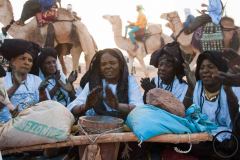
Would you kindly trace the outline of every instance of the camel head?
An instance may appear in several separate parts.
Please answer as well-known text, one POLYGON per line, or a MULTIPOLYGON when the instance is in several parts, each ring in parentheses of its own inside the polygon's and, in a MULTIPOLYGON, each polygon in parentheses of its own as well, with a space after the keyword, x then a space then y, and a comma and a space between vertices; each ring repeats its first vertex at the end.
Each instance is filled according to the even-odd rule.
POLYGON ((10 22, 13 18, 13 11, 12 6, 9 0, 0 0, 0 22, 4 24, 5 25, 9 24, 10 22))
POLYGON ((168 21, 171 21, 175 18, 179 18, 180 19, 178 14, 177 11, 172 11, 174 12, 162 13, 160 17, 160 18, 164 19, 168 21))
POLYGON ((109 21, 112 25, 117 25, 115 24, 120 25, 121 25, 122 21, 121 23, 121 19, 119 15, 104 15, 103 18, 109 21))
POLYGON ((170 28, 174 33, 176 29, 177 28, 175 28, 177 24, 180 24, 182 27, 182 23, 180 18, 177 12, 178 11, 172 11, 174 12, 162 13, 160 17, 161 18, 167 20, 168 22, 166 25, 166 27, 170 28))
POLYGON ((178 14, 177 11, 172 11, 174 12, 162 13, 160 17, 161 18, 171 22, 172 21, 176 18, 179 18, 180 19, 178 14))

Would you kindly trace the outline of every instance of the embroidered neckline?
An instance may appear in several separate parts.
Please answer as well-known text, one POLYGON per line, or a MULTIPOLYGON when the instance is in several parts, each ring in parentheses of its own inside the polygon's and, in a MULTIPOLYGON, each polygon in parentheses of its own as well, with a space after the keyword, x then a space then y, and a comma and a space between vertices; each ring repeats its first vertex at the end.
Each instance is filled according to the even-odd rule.
POLYGON ((204 93, 205 97, 207 100, 212 102, 216 100, 220 92, 220 89, 215 92, 209 92, 204 86, 204 93))

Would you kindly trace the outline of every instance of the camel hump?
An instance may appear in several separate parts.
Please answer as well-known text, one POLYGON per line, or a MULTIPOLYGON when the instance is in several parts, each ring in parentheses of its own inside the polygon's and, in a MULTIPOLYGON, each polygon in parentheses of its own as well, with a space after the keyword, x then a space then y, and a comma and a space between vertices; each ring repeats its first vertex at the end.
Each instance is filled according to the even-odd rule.
POLYGON ((62 8, 58 8, 58 15, 57 20, 69 20, 70 21, 75 19, 74 15, 66 9, 62 8))
POLYGON ((157 34, 162 33, 162 25, 160 24, 156 24, 150 23, 149 25, 148 23, 147 29, 147 33, 152 34, 157 34))

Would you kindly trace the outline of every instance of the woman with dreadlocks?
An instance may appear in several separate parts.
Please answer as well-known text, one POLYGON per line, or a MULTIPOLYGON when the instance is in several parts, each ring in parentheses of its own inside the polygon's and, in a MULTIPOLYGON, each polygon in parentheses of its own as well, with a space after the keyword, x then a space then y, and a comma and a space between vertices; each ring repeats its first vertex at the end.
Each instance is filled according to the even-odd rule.
POLYGON ((116 49, 105 49, 96 53, 95 59, 92 60, 90 72, 88 76, 88 82, 85 86, 83 90, 77 98, 73 102, 68 105, 68 108, 74 115, 79 116, 84 114, 89 115, 109 115, 111 116, 125 118, 126 116, 135 106, 143 104, 142 100, 142 96, 140 90, 136 81, 133 77, 129 75, 127 65, 125 60, 120 50, 116 49))
MULTIPOLYGON (((107 48, 103 50, 98 51, 92 60, 85 80, 86 84, 82 91, 75 100, 68 105, 68 109, 76 116, 87 115, 106 115, 110 116, 119 117, 125 119, 128 113, 135 107, 143 104, 141 92, 139 87, 134 77, 129 75, 127 65, 125 60, 120 50, 107 48)), ((101 152, 103 159, 113 159, 114 155, 110 155, 112 150, 110 144, 103 144, 106 146, 101 145, 101 149, 103 153, 101 152), (108 152, 106 154, 104 150, 108 152)))
MULTIPOLYGON (((239 108, 238 101, 240 90, 239 88, 225 85, 224 86, 222 80, 220 80, 218 76, 219 72, 228 72, 228 67, 226 61, 222 58, 221 53, 214 51, 205 51, 198 57, 196 71, 195 73, 197 82, 194 91, 193 98, 193 102, 200 107, 202 112, 208 116, 209 120, 217 124, 218 128, 212 133, 214 134, 226 130, 236 133, 236 120, 239 113, 239 108)), ((198 145, 203 147, 204 151, 200 151, 199 146, 195 152, 193 146, 193 153, 197 153, 203 154, 205 153, 209 155, 212 150, 212 143, 206 143, 198 145)), ((220 134, 216 139, 221 142, 229 138, 226 134, 220 134)))
POLYGON ((170 92, 177 98, 182 102, 183 102, 186 107, 190 106, 192 103, 191 97, 193 89, 190 87, 188 85, 183 79, 184 75, 185 77, 184 67, 183 65, 184 63, 178 43, 173 42, 166 45, 162 48, 160 49, 155 51, 152 55, 150 61, 150 65, 152 65, 157 68, 158 68, 158 75, 151 80, 151 82, 149 78, 142 78, 141 81, 141 85, 145 92, 144 93, 144 102, 146 97, 146 93, 150 90, 157 87, 166 90, 170 92))

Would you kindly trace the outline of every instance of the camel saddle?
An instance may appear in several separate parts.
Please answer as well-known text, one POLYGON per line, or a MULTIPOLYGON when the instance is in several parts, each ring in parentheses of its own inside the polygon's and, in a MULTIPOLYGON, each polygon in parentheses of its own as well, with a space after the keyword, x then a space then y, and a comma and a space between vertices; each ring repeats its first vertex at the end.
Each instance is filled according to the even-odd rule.
POLYGON ((140 28, 137 32, 133 33, 135 34, 135 39, 138 41, 142 41, 140 42, 144 41, 145 37, 145 28, 140 28))
POLYGON ((41 27, 51 22, 53 22, 57 20, 58 14, 58 9, 55 7, 53 7, 48 10, 44 12, 40 12, 36 14, 36 18, 38 23, 38 27, 39 26, 41 27))

